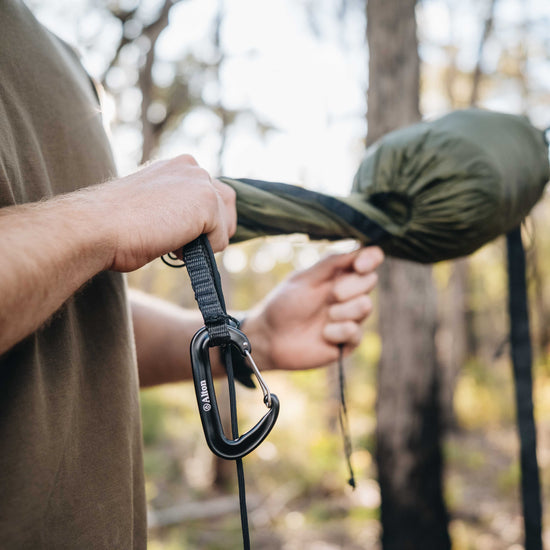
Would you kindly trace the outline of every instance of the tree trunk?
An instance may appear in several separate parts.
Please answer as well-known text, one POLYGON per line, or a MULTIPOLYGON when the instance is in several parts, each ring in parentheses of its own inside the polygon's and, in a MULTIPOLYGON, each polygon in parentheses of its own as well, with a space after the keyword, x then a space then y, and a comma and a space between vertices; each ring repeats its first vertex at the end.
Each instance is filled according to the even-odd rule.
MULTIPOLYGON (((442 459, 441 455, 437 368, 435 344, 436 314, 436 297, 430 267, 389 258, 380 271, 379 308, 382 351, 378 377, 377 426, 377 461, 382 500, 381 509, 383 550, 444 550, 451 547, 447 527, 448 520, 442 494, 442 459)), ((368 144, 387 132, 419 120, 419 62, 415 15, 415 0, 386 1, 382 0, 367 0, 367 34, 369 49, 368 144)))

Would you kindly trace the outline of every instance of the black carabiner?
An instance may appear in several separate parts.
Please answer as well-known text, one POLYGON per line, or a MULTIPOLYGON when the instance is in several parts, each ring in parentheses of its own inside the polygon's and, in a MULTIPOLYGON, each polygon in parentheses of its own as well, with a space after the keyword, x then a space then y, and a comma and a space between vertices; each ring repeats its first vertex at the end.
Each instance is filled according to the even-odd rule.
POLYGON ((251 348, 248 339, 245 334, 235 327, 228 325, 230 340, 228 344, 238 349, 242 355, 248 358, 264 394, 264 402, 269 410, 254 427, 244 434, 235 439, 229 439, 225 436, 219 414, 211 371, 209 352, 211 348, 211 340, 206 327, 201 328, 194 336, 190 345, 192 368, 195 390, 201 421, 207 443, 212 452, 221 458, 233 460, 244 457, 258 447, 271 431, 277 419, 279 411, 279 400, 275 394, 270 393, 250 355, 251 348))

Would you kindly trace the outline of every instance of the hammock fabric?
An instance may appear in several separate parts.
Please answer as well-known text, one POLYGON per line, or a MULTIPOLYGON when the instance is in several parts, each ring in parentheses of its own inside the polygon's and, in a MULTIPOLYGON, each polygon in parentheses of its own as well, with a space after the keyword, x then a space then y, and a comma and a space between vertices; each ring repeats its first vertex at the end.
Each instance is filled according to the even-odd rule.
POLYGON ((428 263, 467 255, 494 238, 518 226, 541 196, 549 176, 548 153, 543 132, 535 128, 524 117, 479 110, 466 110, 454 112, 434 121, 417 124, 388 134, 368 149, 355 177, 352 193, 346 197, 335 197, 280 183, 243 179, 220 178, 237 192, 238 227, 233 243, 265 235, 304 233, 315 239, 330 239, 355 238, 366 244, 377 242, 388 255, 428 263))
POLYGON ((428 263, 467 255, 500 235, 507 234, 509 287, 510 339, 514 373, 522 478, 522 494, 526 550, 542 550, 542 508, 536 450, 536 432, 533 414, 531 365, 532 361, 527 304, 524 251, 521 240, 520 224, 541 196, 549 177, 548 147, 543 132, 533 127, 525 117, 478 110, 455 111, 434 121, 417 124, 388 134, 368 149, 355 177, 352 193, 346 197, 335 197, 284 184, 256 180, 220 178, 235 189, 237 196, 238 228, 232 242, 268 235, 304 233, 315 239, 355 238, 366 244, 379 244, 388 255, 428 263))

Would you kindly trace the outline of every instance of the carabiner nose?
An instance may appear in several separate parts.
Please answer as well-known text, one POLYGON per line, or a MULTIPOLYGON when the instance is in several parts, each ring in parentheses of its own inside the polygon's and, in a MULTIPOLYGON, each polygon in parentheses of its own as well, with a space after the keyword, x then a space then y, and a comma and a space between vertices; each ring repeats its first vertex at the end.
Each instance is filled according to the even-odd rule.
POLYGON ((245 456, 258 447, 271 431, 277 419, 279 411, 279 401, 276 395, 270 392, 257 367, 250 356, 250 344, 245 334, 233 326, 228 325, 230 337, 230 344, 238 349, 242 355, 248 358, 264 394, 264 402, 269 410, 254 427, 244 434, 235 439, 229 439, 225 436, 219 414, 212 376, 209 354, 210 340, 207 329, 204 327, 197 332, 191 342, 191 355, 192 369, 196 396, 202 425, 207 443, 212 452, 221 458, 234 460, 245 456))

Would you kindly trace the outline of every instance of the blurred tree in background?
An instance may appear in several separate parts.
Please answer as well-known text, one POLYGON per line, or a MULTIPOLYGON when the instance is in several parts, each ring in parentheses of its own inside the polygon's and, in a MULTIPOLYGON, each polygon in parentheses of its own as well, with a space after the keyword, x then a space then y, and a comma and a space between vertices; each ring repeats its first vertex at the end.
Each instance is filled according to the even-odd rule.
MULTIPOLYGON (((382 351, 378 371, 377 402, 376 457, 381 494, 382 545, 385 550, 444 550, 451 547, 447 529, 447 513, 443 503, 440 422, 438 390, 440 386, 435 341, 437 316, 436 295, 431 266, 389 258, 380 269, 379 302, 380 333, 382 341, 382 351)), ((416 0, 385 2, 381 0, 367 0, 367 33, 369 53, 368 126, 367 145, 372 144, 386 133, 420 121, 419 100, 420 65, 415 14, 416 0)))
MULTIPOLYGON (((87 69, 105 87, 104 114, 110 125, 118 165, 123 174, 147 159, 189 151, 212 173, 287 181, 335 194, 346 194, 366 143, 396 126, 471 105, 525 114, 540 128, 550 125, 550 6, 542 0, 434 0, 370 1, 367 8, 370 28, 387 41, 367 58, 365 0, 101 0, 26 0, 45 24, 80 49, 87 69), (395 53, 403 68, 385 72, 373 64, 395 53), (416 14, 420 83, 411 88, 417 68, 413 14, 416 14), (383 88, 384 102, 370 105, 374 90, 383 88), (364 98, 370 79, 369 109, 364 98)), ((254 546, 263 549, 379 548, 381 499, 377 477, 396 488, 401 474, 405 484, 394 494, 397 499, 412 501, 413 512, 425 517, 425 503, 438 498, 438 422, 455 430, 444 437, 444 501, 450 513, 449 529, 453 549, 516 550, 521 537, 518 484, 519 479, 510 370, 507 354, 506 289, 502 242, 495 242, 465 261, 440 263, 433 268, 438 317, 428 270, 401 270, 402 289, 381 285, 383 352, 375 318, 366 323, 364 343, 348 362, 350 420, 359 485, 353 494, 345 486, 346 475, 338 433, 334 429, 335 370, 291 374, 269 373, 269 381, 283 401, 280 421, 270 438, 246 463, 254 546), (402 360, 402 377, 393 379, 384 354, 405 337, 422 339, 424 365, 402 360), (437 484, 421 494, 411 475, 425 440, 437 468, 427 477, 437 484), (424 307, 422 321, 403 330, 398 308, 407 307, 424 307), (378 473, 373 456, 382 457, 388 439, 398 440, 392 461, 381 462, 378 473), (411 410, 398 428, 396 413, 411 410), (374 420, 377 395, 378 428, 374 420)), ((142 392, 147 489, 153 550, 240 548, 240 529, 234 486, 224 490, 214 484, 218 472, 203 439, 192 388, 184 384, 142 392)), ((310 244, 303 238, 278 238, 231 247, 219 257, 227 300, 233 309, 247 310, 293 269, 306 267, 323 254, 349 245, 310 244)), ((544 496, 550 471, 550 367, 548 356, 550 308, 550 232, 547 201, 542 201, 528 221, 531 308, 536 355, 535 398, 544 496)), ((155 262, 129 277, 129 283, 188 307, 195 307, 186 275, 155 262)), ((254 392, 238 392, 244 425, 262 409, 254 392)), ((433 517, 419 519, 445 530, 444 510, 436 502, 433 517)))

